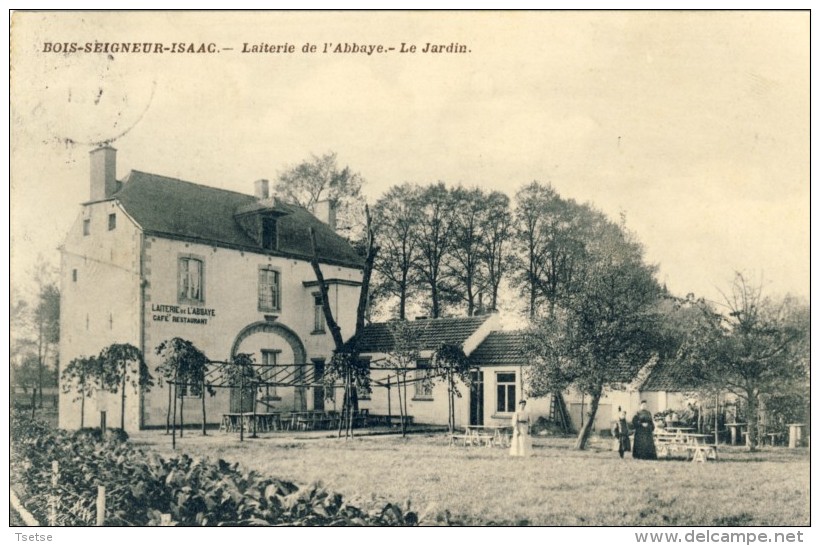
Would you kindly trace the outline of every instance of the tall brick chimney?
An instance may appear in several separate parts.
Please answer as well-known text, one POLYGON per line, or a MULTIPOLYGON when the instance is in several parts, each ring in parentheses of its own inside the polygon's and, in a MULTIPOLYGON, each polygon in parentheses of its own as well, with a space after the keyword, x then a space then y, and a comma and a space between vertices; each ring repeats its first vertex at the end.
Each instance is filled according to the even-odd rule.
POLYGON ((116 168, 116 149, 107 145, 105 145, 90 152, 90 201, 102 200, 110 197, 117 191, 116 168))
POLYGON ((332 200, 323 200, 315 203, 314 210, 314 216, 323 222, 329 225, 331 229, 336 230, 336 203, 332 200))

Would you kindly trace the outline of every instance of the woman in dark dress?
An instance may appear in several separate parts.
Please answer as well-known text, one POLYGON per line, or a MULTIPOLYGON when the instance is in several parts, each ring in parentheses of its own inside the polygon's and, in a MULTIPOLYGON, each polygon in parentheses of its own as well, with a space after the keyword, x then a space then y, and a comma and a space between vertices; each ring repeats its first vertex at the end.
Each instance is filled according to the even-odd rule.
POLYGON ((632 422, 635 433, 633 449, 633 458, 640 459, 657 459, 657 455, 654 442, 654 424, 652 414, 647 409, 647 405, 646 401, 642 401, 639 410, 633 418, 632 422))
POLYGON ((619 456, 623 459, 624 452, 631 451, 630 433, 627 421, 627 415, 626 411, 620 411, 619 418, 616 422, 613 428, 613 433, 618 442, 618 448, 619 456))

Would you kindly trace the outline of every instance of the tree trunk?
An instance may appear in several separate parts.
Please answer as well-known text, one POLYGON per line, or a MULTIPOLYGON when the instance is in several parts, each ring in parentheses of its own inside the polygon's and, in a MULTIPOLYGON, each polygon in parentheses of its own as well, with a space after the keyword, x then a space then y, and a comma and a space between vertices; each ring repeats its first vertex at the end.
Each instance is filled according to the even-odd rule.
POLYGON ((204 380, 201 387, 202 412, 202 435, 205 436, 207 435, 206 428, 206 409, 205 398, 206 390, 204 380))
POLYGON ((403 404, 404 408, 404 416, 402 419, 401 428, 402 426, 402 436, 404 437, 406 436, 407 418, 408 413, 407 412, 407 386, 406 373, 405 371, 404 380, 404 387, 403 385, 404 393, 404 400, 403 404))
POLYGON ((168 386, 168 402, 166 416, 166 434, 170 434, 171 416, 172 392, 172 386, 170 383, 168 386))
POLYGON ((125 406, 126 388, 126 384, 127 374, 124 366, 123 369, 123 374, 121 398, 121 425, 120 429, 124 431, 125 406))
POLYGON ((171 425, 172 431, 172 449, 175 449, 176 437, 176 416, 177 398, 176 393, 177 395, 176 380, 173 385, 173 393, 172 397, 173 401, 173 417, 171 425))
POLYGON ((431 312, 431 318, 439 318, 439 300, 438 287, 436 282, 432 282, 431 285, 432 307, 431 312))
POLYGON ((184 434, 184 399, 186 392, 184 389, 182 392, 182 396, 179 397, 180 403, 180 431, 179 435, 181 439, 184 434))
POLYGON ((406 288, 402 287, 400 291, 399 312, 399 320, 406 320, 406 288))
POLYGON ((84 417, 85 395, 85 391, 84 388, 81 394, 81 408, 80 425, 80 429, 84 428, 84 417))
POLYGON ((758 434, 758 411, 759 403, 757 395, 754 391, 748 393, 747 406, 747 419, 748 425, 747 446, 749 451, 753 452, 757 450, 758 434))
POLYGON ((594 423, 602 391, 599 389, 592 397, 589 407, 588 419, 584 423, 580 430, 573 449, 580 450, 584 450, 589 437, 594 423))

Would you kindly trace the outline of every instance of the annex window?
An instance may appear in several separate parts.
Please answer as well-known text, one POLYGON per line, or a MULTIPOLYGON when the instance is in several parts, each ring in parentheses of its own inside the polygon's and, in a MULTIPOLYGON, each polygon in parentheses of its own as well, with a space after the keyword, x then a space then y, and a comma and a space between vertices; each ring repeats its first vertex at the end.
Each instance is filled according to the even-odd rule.
POLYGON ((415 399, 432 399, 433 393, 433 387, 431 377, 432 371, 430 368, 430 360, 426 359, 421 359, 416 362, 415 379, 414 383, 415 387, 414 396, 415 399))
POLYGON ((281 307, 280 294, 281 296, 281 277, 279 271, 270 267, 265 266, 259 268, 258 297, 258 309, 262 311, 278 311, 281 307))
POLYGON ((178 263, 178 294, 180 303, 204 303, 204 264, 201 258, 189 256, 180 256, 178 263))
POLYGON ((87 237, 90 233, 90 219, 84 219, 83 222, 83 235, 87 237))
POLYGON ((515 412, 516 406, 516 373, 496 373, 497 395, 497 404, 496 411, 500 413, 510 413, 515 412))
POLYGON ((277 249, 277 226, 275 218, 263 217, 262 220, 262 245, 264 249, 273 250, 277 249))
POLYGON ((116 227, 116 222, 117 218, 115 213, 112 213, 108 215, 108 230, 110 231, 115 229, 116 227))
POLYGON ((313 333, 325 333, 325 321, 322 298, 321 294, 314 294, 314 320, 313 333))

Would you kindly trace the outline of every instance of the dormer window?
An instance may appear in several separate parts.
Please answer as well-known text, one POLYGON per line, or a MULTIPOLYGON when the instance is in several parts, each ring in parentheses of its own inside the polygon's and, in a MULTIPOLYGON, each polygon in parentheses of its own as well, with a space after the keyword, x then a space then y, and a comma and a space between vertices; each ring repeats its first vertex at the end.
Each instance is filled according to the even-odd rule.
POLYGON ((276 250, 277 246, 277 226, 275 218, 267 217, 262 217, 261 227, 262 231, 262 248, 269 250, 276 250))

